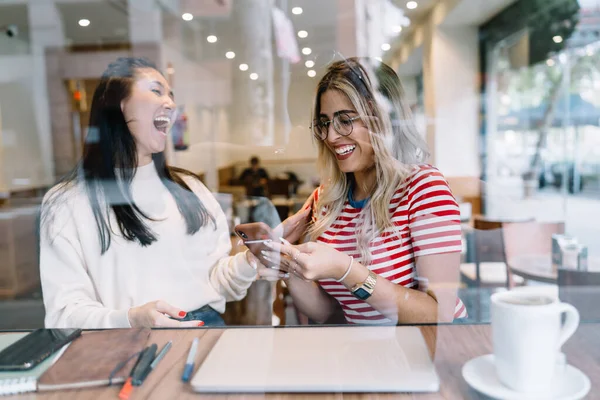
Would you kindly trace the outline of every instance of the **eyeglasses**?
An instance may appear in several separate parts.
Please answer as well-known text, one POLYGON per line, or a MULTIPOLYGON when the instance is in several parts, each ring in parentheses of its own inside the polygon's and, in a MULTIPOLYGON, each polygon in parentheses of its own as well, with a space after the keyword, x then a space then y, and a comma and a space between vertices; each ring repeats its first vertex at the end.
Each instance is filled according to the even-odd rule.
POLYGON ((353 121, 361 118, 361 116, 350 117, 347 113, 340 113, 336 114, 332 120, 327 120, 323 119, 314 121, 311 127, 311 129, 316 138, 322 141, 326 140, 328 135, 329 130, 329 126, 332 122, 335 130, 339 135, 344 136, 349 136, 353 131, 353 121))

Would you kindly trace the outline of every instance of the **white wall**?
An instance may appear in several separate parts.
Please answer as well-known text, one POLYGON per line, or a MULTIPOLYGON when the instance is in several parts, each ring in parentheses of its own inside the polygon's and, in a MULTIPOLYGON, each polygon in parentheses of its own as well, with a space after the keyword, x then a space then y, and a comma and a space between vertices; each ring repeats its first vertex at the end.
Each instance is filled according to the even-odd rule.
MULTIPOLYGON (((27 1, 29 39, 28 54, 4 55, 0 57, 0 84, 4 84, 6 89, 0 101, 1 111, 4 115, 3 122, 0 126, 2 133, 2 162, 4 165, 1 186, 3 191, 42 187, 52 184, 54 170, 50 110, 44 53, 47 46, 61 46, 64 42, 63 28, 53 0, 27 1)), ((25 1, 4 1, 8 4, 25 4, 25 1)), ((20 40, 16 38, 10 41, 20 40)))
POLYGON ((412 107, 417 104, 418 99, 417 86, 417 81, 415 76, 399 76, 402 86, 404 90, 405 98, 408 104, 412 107))
POLYGON ((34 188, 49 185, 53 182, 53 172, 50 121, 47 92, 45 82, 45 73, 35 61, 33 56, 24 55, 22 56, 6 56, 0 57, 0 85, 6 89, 0 94, 1 131, 3 148, 2 155, 3 173, 1 177, 0 190, 5 191, 34 188))
POLYGON ((479 80, 478 31, 476 25, 462 24, 447 26, 445 22, 457 6, 468 0, 440 0, 432 9, 425 18, 414 24, 404 33, 401 44, 392 50, 390 57, 390 63, 395 70, 402 70, 403 63, 409 63, 414 70, 414 55, 418 54, 422 64, 424 91, 424 114, 417 123, 424 132, 432 156, 430 160, 448 177, 476 177, 480 176, 479 153, 479 80))
POLYGON ((477 27, 438 27, 433 34, 433 49, 430 61, 433 65, 433 84, 435 112, 435 163, 447 176, 478 176, 480 172, 478 143, 479 133, 479 85, 478 81, 479 71, 478 44, 477 27))
POLYGON ((204 173, 208 187, 215 188, 217 181, 217 169, 232 164, 232 151, 236 146, 232 144, 229 135, 228 113, 227 109, 231 100, 231 80, 229 79, 231 66, 228 61, 219 62, 217 66, 206 63, 201 64, 185 58, 179 48, 166 44, 161 47, 161 54, 163 62, 163 71, 169 63, 174 69, 172 86, 177 104, 183 106, 188 119, 188 130, 190 147, 184 151, 171 152, 170 159, 172 164, 197 173, 204 173), (218 75, 215 70, 219 71, 218 75))

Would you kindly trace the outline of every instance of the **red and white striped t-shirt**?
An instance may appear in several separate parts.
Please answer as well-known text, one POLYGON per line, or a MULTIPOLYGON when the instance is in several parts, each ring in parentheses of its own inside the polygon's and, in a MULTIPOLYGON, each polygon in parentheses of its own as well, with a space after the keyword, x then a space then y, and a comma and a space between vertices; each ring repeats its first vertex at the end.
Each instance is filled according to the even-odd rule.
MULTIPOLYGON (((367 267, 376 274, 394 283, 409 288, 417 288, 415 261, 415 257, 461 251, 461 232, 459 207, 443 175, 435 168, 429 165, 420 165, 415 167, 413 173, 396 191, 390 203, 389 209, 395 229, 387 229, 369 243, 371 262, 367 267)), ((364 265, 357 247, 356 227, 361 209, 353 207, 347 200, 342 211, 335 221, 317 240, 351 256, 364 265)), ((344 285, 330 278, 319 282, 323 289, 341 303, 347 322, 353 324, 377 324, 392 323, 389 319, 365 302, 354 297, 344 285)), ((466 309, 461 300, 457 298, 454 318, 462 318, 467 316, 466 309)), ((315 192, 315 201, 318 200, 319 188, 315 192)), ((321 211, 321 217, 327 211, 324 207, 321 211)))

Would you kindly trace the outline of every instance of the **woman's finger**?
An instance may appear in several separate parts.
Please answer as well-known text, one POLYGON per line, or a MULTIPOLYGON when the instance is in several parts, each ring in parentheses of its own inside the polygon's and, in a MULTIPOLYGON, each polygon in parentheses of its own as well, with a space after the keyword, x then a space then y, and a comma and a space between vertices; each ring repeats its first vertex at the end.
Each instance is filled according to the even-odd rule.
POLYGON ((197 327, 205 325, 203 321, 180 321, 172 319, 163 313, 157 312, 153 319, 154 321, 153 325, 156 327, 182 328, 185 327, 197 327))
POLYGON ((271 251, 262 251, 262 257, 269 262, 272 266, 274 268, 282 270, 285 272, 289 271, 292 261, 292 260, 289 256, 279 253, 271 251))
POLYGON ((276 281, 280 279, 288 279, 290 275, 287 273, 281 270, 272 268, 263 268, 258 271, 259 277, 261 279, 269 281, 276 281))
POLYGON ((269 266, 279 266, 281 262, 281 253, 265 250, 261 250, 261 257, 265 260, 267 261, 269 266))
POLYGON ((186 316, 186 312, 167 303, 161 300, 160 300, 155 303, 156 311, 157 311, 163 314, 166 314, 172 317, 177 319, 179 318, 183 318, 186 316))
POLYGON ((312 253, 315 251, 316 243, 312 242, 308 242, 295 246, 301 253, 311 254, 312 253))
POLYGON ((303 205, 302 208, 304 210, 311 210, 314 202, 314 191, 307 199, 303 205))
POLYGON ((246 253, 246 257, 248 262, 251 266, 253 268, 256 270, 260 261, 250 250, 247 250, 246 253))
POLYGON ((205 325, 204 321, 194 320, 196 321, 173 321, 176 322, 178 328, 186 328, 201 327, 205 325))
POLYGON ((278 261, 277 265, 279 269, 282 269, 286 271, 289 271, 294 268, 303 268, 298 259, 294 259, 290 256, 272 251, 264 251, 263 256, 264 257, 269 260, 273 260, 277 259, 278 261))
POLYGON ((266 243, 265 242, 265 246, 269 247, 273 251, 285 254, 293 258, 294 258, 294 256, 298 251, 295 247, 295 246, 288 244, 283 244, 274 241, 266 243))

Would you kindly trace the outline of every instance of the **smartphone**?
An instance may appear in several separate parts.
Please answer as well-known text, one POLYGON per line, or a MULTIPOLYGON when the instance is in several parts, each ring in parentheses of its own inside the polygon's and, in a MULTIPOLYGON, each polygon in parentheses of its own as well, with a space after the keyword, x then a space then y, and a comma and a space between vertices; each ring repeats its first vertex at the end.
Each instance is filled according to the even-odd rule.
POLYGON ((4 349, 0 353, 0 371, 20 371, 32 369, 65 345, 81 335, 82 329, 39 329, 30 333, 16 342, 4 349))
POLYGON ((252 223, 239 224, 234 229, 236 234, 256 257, 260 260, 262 264, 267 266, 271 264, 262 255, 261 250, 270 250, 263 244, 266 242, 275 240, 272 230, 268 225, 262 222, 256 222, 252 223))
POLYGON ((252 223, 248 223, 242 224, 237 225, 234 229, 237 236, 246 244, 254 244, 263 243, 269 241, 274 240, 271 229, 268 225, 262 222, 256 222, 252 223))

